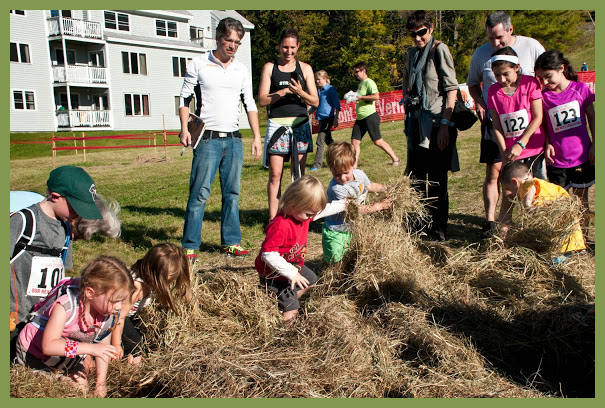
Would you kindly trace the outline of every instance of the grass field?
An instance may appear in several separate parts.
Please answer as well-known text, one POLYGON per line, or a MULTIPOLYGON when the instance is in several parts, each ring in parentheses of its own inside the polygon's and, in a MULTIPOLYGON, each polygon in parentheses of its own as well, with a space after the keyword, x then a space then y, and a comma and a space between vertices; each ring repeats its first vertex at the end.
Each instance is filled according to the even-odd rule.
MULTIPOLYGON (((590 396, 594 391, 594 370, 591 384, 581 380, 567 367, 574 367, 590 380, 585 364, 594 369, 594 326, 580 325, 571 317, 594 300, 594 245, 591 249, 592 266, 578 273, 537 268, 537 273, 524 257, 504 252, 516 264, 473 278, 469 272, 503 252, 475 252, 484 215, 481 194, 484 166, 478 163, 479 125, 459 134, 458 145, 461 171, 450 175, 450 220, 447 243, 438 251, 446 256, 431 262, 426 255, 418 265, 398 264, 396 273, 417 272, 416 285, 404 290, 386 280, 386 288, 398 295, 379 304, 354 304, 342 294, 324 295, 325 286, 311 295, 307 313, 294 333, 284 329, 269 298, 258 290, 254 260, 264 237, 262 226, 268 218, 266 194, 267 171, 250 154, 251 131, 244 131, 244 160, 240 206, 243 243, 253 255, 243 259, 225 258, 220 252, 220 185, 216 179, 207 205, 202 232, 202 246, 195 272, 196 291, 203 320, 191 322, 192 337, 179 336, 183 349, 162 337, 162 348, 139 370, 116 365, 111 368, 114 379, 109 385, 109 396, 198 396, 420 396, 503 397, 590 396), (544 358, 544 370, 530 375, 518 367, 541 365, 544 358), (565 376, 571 385, 559 393, 557 380, 565 376), (285 348, 293 353, 289 362, 279 360, 285 348), (368 363, 368 373, 357 370, 357 361, 368 363), (592 340, 592 351, 584 352, 574 344, 589 347, 592 340), (308 364, 304 373, 297 362, 308 364), (524 341, 514 336, 522 332, 524 341), (567 373, 556 371, 566 366, 567 373), (548 353, 539 355, 547 347, 548 353)), ((56 165, 81 165, 92 175, 103 198, 117 200, 121 206, 122 237, 114 240, 96 236, 90 241, 74 241, 74 269, 69 273, 77 275, 89 261, 100 254, 115 255, 131 265, 156 243, 168 241, 180 244, 189 183, 192 150, 180 156, 181 147, 162 148, 90 150, 84 162, 82 152, 57 152, 56 165)), ((53 169, 49 145, 11 145, 10 189, 44 192, 48 173, 53 169)), ((404 166, 394 167, 387 156, 364 137, 359 165, 373 181, 387 184, 401 178, 404 166)), ((11 397, 76 396, 75 392, 57 389, 23 370, 11 369, 11 397)), ((312 223, 305 263, 321 276, 331 274, 322 262, 320 225, 312 223)), ((401 121, 381 124, 383 135, 404 163, 406 142, 401 121)), ((314 174, 327 186, 332 176, 326 166, 314 174)), ((334 140, 350 141, 350 128, 333 132, 334 140)), ((51 135, 14 135, 10 140, 47 138, 51 135)), ((188 324, 173 316, 168 322, 184 331, 188 324)), ((283 185, 289 184, 289 171, 286 167, 283 185)), ((374 290, 369 280, 359 284, 374 290)), ((312 152, 307 161, 307 169, 314 159, 312 152)), ((594 188, 591 189, 591 204, 594 209, 594 188)), ((169 143, 177 142, 177 136, 169 136, 169 143)), ((409 244, 393 240, 392 246, 409 244)))
MULTIPOLYGON (((106 198, 118 200, 122 208, 123 233, 120 242, 97 237, 90 242, 76 242, 74 270, 79 271, 91 256, 106 252, 114 253, 130 261, 135 259, 155 243, 166 241, 179 243, 182 235, 183 219, 187 198, 192 153, 189 149, 180 157, 180 147, 168 147, 166 159, 161 146, 154 154, 154 148, 93 150, 87 151, 85 163, 81 151, 58 152, 56 166, 70 164, 84 167, 95 180, 99 193, 106 198)), ((474 241, 482 222, 481 186, 484 167, 478 163, 479 127, 475 127, 459 135, 458 148, 461 161, 461 171, 450 175, 450 200, 451 224, 449 232, 450 246, 463 247, 474 241)), ((266 195, 267 170, 263 169, 259 161, 254 161, 250 154, 251 132, 244 131, 244 164, 242 172, 242 192, 240 198, 240 210, 243 244, 256 252, 263 239, 262 225, 268 217, 266 195)), ((44 193, 47 176, 52 168, 50 145, 11 145, 10 190, 30 190, 44 193)), ((217 178, 213 185, 203 224, 202 267, 206 263, 225 262, 216 252, 220 244, 220 186, 217 178)), ((360 166, 373 181, 384 183, 401 175, 404 168, 391 166, 389 158, 366 137, 362 144, 360 166)), ((402 130, 403 122, 382 123, 383 135, 405 163, 405 137, 402 130)), ((311 233, 310 252, 321 252, 320 233, 311 233)), ((334 140, 350 141, 350 128, 333 132, 334 140)), ((314 173, 326 186, 331 178, 328 167, 314 173)), ((41 138, 49 135, 12 135, 11 140, 41 138)), ((116 144, 115 141, 90 141, 87 145, 116 144)), ((284 187, 289 183, 289 168, 285 168, 284 187)), ((307 162, 307 169, 312 162, 315 153, 310 153, 307 162)), ((168 142, 177 143, 177 136, 169 136, 168 142)), ((241 263, 253 268, 252 259, 241 263)), ((157 140, 161 144, 161 134, 157 140)), ((62 142, 67 145, 73 142, 62 142)))

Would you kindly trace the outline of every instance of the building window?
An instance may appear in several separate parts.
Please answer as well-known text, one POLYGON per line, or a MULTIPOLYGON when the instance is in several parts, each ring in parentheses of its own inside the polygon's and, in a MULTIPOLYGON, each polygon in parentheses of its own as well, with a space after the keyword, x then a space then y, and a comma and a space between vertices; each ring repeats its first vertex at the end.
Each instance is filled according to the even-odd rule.
POLYGON ((172 58, 173 70, 173 76, 176 77, 185 77, 186 72, 188 63, 191 61, 191 58, 179 57, 174 57, 172 58))
POLYGON ((146 59, 146 55, 137 53, 129 52, 122 52, 123 73, 130 74, 134 74, 147 75, 146 59))
POLYGON ((10 14, 21 15, 25 16, 25 10, 10 10, 10 14))
POLYGON ((15 110, 35 110, 35 97, 33 91, 25 91, 13 90, 13 101, 15 110))
POLYGON ((122 31, 129 31, 129 18, 128 14, 121 13, 110 11, 104 11, 105 24, 105 28, 110 29, 116 29, 122 31))
POLYGON ((71 10, 50 10, 50 16, 53 17, 58 17, 71 18, 72 16, 71 10))
POLYGON ((104 61, 104 55, 102 50, 98 50, 100 51, 93 51, 89 52, 89 66, 98 67, 103 67, 105 66, 104 61))
POLYGON ((10 42, 10 61, 13 62, 26 63, 30 63, 29 45, 25 44, 14 43, 10 42))
POLYGON ((124 95, 125 108, 125 112, 126 116, 149 116, 149 95, 129 94, 124 95))
POLYGON ((194 41, 199 39, 203 39, 204 35, 204 29, 199 27, 191 26, 190 27, 190 40, 194 41))
MULTIPOLYGON (((67 50, 66 52, 67 60, 67 64, 70 65, 75 65, 76 61, 76 55, 74 50, 67 50)), ((54 65, 62 65, 64 64, 64 60, 63 49, 56 49, 56 64, 54 65)))
MULTIPOLYGON (((180 96, 175 96, 175 113, 177 116, 180 115, 180 96)), ((189 106, 190 112, 195 112, 196 103, 195 102, 195 96, 192 96, 191 99, 189 106)))
MULTIPOLYGON (((76 110, 80 107, 79 100, 79 94, 70 93, 71 108, 72 110, 76 110)), ((61 95, 60 93, 60 105, 64 108, 68 106, 68 103, 67 94, 62 93, 61 95)))
POLYGON ((159 20, 158 18, 156 21, 156 34, 159 36, 164 36, 176 38, 177 36, 177 23, 173 21, 159 20))

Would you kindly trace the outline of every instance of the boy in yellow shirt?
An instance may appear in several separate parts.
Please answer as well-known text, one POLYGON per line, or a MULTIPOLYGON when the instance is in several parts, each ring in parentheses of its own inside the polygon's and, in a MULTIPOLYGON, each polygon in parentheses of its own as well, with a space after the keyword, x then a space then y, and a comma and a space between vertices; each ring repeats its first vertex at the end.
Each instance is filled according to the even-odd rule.
MULTIPOLYGON (((538 178, 533 178, 527 165, 520 161, 513 161, 503 166, 500 176, 500 182, 502 187, 503 197, 499 219, 500 227, 500 231, 505 235, 512 220, 513 199, 518 196, 526 208, 545 205, 546 203, 554 201, 562 197, 569 197, 568 192, 560 186, 538 178)), ((576 224, 573 234, 563 241, 561 248, 561 253, 565 255, 569 255, 574 252, 578 252, 586 249, 584 238, 579 223, 576 224)))

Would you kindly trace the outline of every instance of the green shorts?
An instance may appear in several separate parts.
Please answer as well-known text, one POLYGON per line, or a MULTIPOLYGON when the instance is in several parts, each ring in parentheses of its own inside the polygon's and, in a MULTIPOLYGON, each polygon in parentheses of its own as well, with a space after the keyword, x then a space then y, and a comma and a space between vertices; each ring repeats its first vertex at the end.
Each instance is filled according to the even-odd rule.
POLYGON ((352 235, 350 232, 344 231, 334 231, 327 228, 325 223, 322 230, 322 244, 324 261, 334 263, 341 261, 347 251, 348 251, 352 235))

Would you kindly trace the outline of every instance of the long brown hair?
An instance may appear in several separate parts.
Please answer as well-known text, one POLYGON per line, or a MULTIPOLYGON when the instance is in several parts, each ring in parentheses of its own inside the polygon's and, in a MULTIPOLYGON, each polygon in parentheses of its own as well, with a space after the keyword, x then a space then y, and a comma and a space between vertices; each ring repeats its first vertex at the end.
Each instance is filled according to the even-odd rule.
POLYGON ((174 301, 173 294, 183 299, 186 303, 190 302, 192 296, 188 261, 182 248, 172 243, 162 243, 154 245, 149 251, 131 267, 138 278, 142 279, 146 287, 144 287, 144 293, 148 294, 150 289, 154 292, 157 299, 162 305, 170 307, 174 312, 178 314, 174 301))

